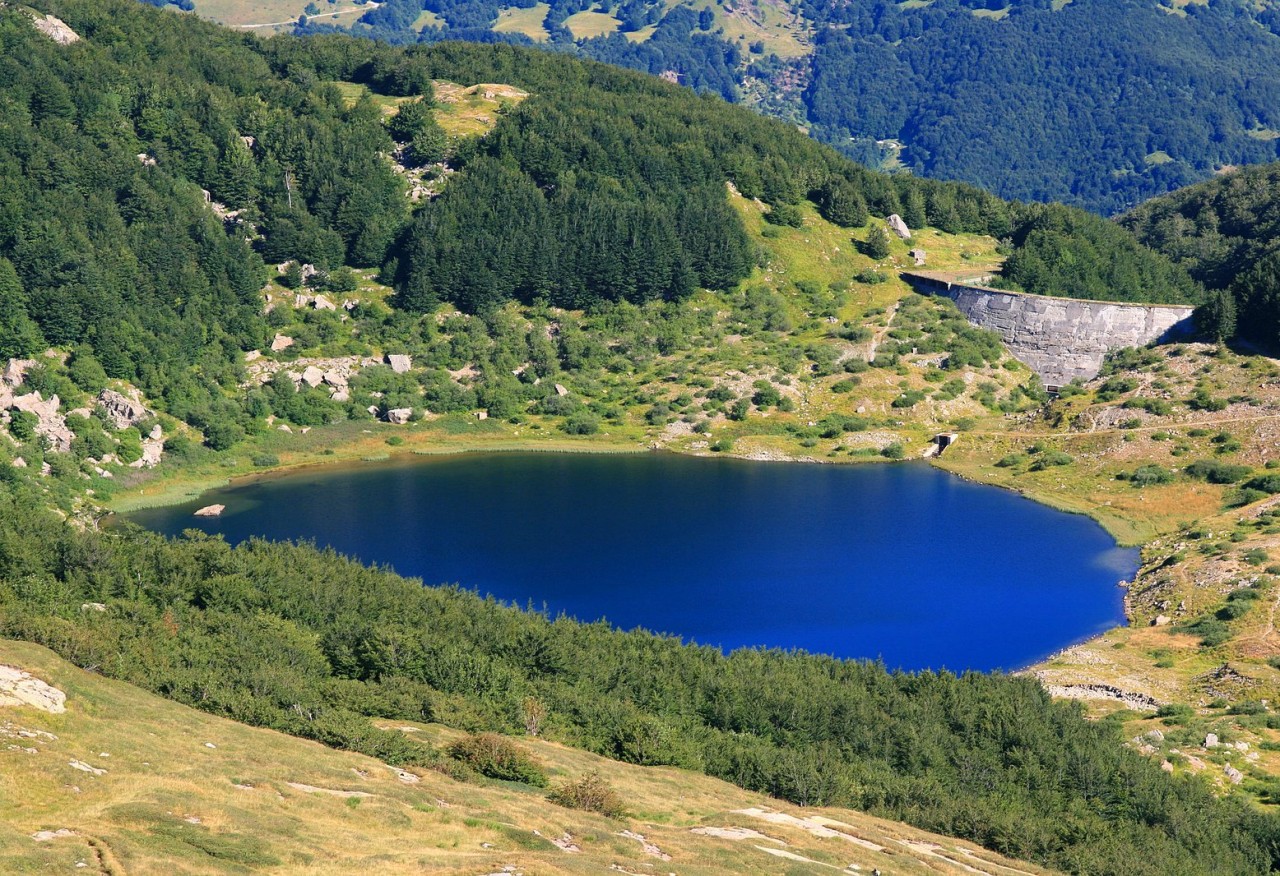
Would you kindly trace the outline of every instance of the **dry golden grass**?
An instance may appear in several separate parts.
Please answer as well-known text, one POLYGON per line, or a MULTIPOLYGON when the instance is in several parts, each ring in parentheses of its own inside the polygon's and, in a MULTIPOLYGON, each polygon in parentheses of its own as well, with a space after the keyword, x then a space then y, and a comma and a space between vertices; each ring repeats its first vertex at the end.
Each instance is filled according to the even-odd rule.
MULTIPOLYGON (((578 874, 606 872, 703 874, 764 872, 821 873, 850 867, 900 874, 973 873, 1026 876, 1046 872, 963 843, 847 810, 802 810, 697 774, 672 769, 632 767, 539 739, 518 740, 548 766, 554 782, 597 770, 620 792, 630 813, 616 820, 551 805, 542 791, 509 783, 463 784, 432 771, 401 772, 373 759, 216 718, 74 668, 39 646, 0 640, 0 663, 23 668, 67 693, 67 712, 57 716, 28 707, 0 708, 0 727, 17 749, 0 747, 0 872, 15 873, 57 870, 129 874, 306 873, 480 873, 578 874), (815 836, 818 821, 774 823, 760 816, 779 812, 782 818, 824 819, 835 835, 815 836), (737 840, 692 831, 732 827, 757 831, 737 840), (106 771, 98 776, 68 766, 75 760, 106 771), (39 830, 70 832, 43 842, 32 838, 39 830), (663 858, 622 832, 640 834, 663 858), (580 851, 563 851, 552 842, 571 841, 580 851)), ((434 725, 379 722, 431 743, 445 743, 459 734, 434 725)))

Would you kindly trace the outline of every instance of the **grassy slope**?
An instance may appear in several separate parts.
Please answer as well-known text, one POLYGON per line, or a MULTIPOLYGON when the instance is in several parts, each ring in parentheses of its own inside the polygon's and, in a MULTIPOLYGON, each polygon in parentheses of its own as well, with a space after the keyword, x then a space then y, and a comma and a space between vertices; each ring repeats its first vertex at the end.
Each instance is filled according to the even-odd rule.
MULTIPOLYGON (((72 667, 41 646, 0 640, 0 663, 22 668, 67 693, 67 712, 57 716, 25 706, 0 709, 0 751, 0 872, 44 872, 51 869, 140 874, 277 872, 470 874, 513 871, 534 874, 596 873, 612 869, 635 873, 785 872, 799 874, 880 870, 900 874, 950 873, 1033 874, 1045 872, 963 843, 848 811, 798 809, 694 773, 626 765, 530 738, 520 742, 547 766, 554 781, 598 770, 626 799, 629 816, 613 820, 548 804, 540 790, 510 783, 464 784, 430 770, 407 774, 372 759, 219 719, 72 667), (826 837, 736 811, 750 808, 838 821, 826 837), (748 827, 762 835, 736 840, 693 833, 693 827, 748 827), (619 835, 627 830, 640 834, 670 860, 646 853, 639 840, 619 835), (550 842, 570 834, 580 853, 563 852, 550 842), (41 842, 31 834, 66 829, 73 834, 41 842), (96 776, 68 766, 80 761, 106 772, 96 776), (339 796, 325 791, 357 792, 365 796, 339 796), (57 736, 17 736, 22 730, 57 736)), ((417 739, 445 742, 457 733, 437 726, 401 725, 417 739)))

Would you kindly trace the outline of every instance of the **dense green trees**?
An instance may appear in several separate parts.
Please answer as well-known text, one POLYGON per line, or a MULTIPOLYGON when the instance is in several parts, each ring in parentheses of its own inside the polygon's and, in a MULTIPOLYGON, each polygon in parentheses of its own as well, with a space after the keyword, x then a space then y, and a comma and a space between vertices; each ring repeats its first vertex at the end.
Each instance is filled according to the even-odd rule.
POLYGON ((1091 214, 1057 205, 1026 205, 1019 210, 1011 240, 1012 250, 1002 270, 1003 278, 1026 291, 1041 294, 1122 301, 1198 303, 1202 293, 1190 276, 1166 257, 1143 247, 1125 229, 1091 214))
POLYGON ((1122 217, 1121 224, 1135 233, 1142 242, 1166 255, 1211 290, 1200 318, 1207 332, 1229 338, 1236 333, 1272 348, 1280 346, 1280 163, 1242 169, 1152 201, 1122 217))

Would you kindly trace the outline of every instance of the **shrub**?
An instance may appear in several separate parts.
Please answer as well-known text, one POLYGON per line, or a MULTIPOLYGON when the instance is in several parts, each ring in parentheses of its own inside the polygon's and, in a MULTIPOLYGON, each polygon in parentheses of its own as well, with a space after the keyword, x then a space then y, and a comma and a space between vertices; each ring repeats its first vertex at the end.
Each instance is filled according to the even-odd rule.
POLYGON ((579 779, 565 784, 548 794, 548 800, 559 805, 571 808, 601 813, 609 817, 620 817, 625 811, 620 795, 596 772, 592 771, 579 779))
POLYGON ((1174 479, 1174 473, 1163 467, 1155 464, 1146 464, 1135 470, 1129 478, 1130 482, 1139 487, 1171 483, 1174 479))
POLYGON ((903 445, 897 441, 888 445, 880 450, 880 455, 889 459, 899 460, 904 458, 905 452, 903 445))
POLYGON ((1217 484, 1226 484, 1237 483, 1249 476, 1252 471, 1248 466, 1230 464, 1215 460, 1198 460, 1185 467, 1184 473, 1190 477, 1201 479, 1217 484))
POLYGON ((562 427, 563 431, 571 435, 588 435, 595 434, 599 428, 599 421, 596 416, 588 412, 582 411, 573 415, 566 420, 562 427))
POLYGON ((1243 554, 1242 559, 1250 565, 1256 566, 1260 566, 1267 562, 1269 558, 1267 551, 1260 548, 1256 548, 1248 551, 1243 554))
POLYGON ((528 753, 509 739, 494 733, 479 733, 469 735, 454 742, 448 749, 450 756, 463 763, 482 775, 490 778, 523 783, 545 788, 548 781, 542 766, 528 753))
POLYGON ((1129 377, 1111 377, 1098 390, 1096 396, 1097 401, 1102 402, 1110 401, 1136 389, 1138 385, 1137 380, 1129 377))
POLYGON ((252 455, 251 460, 253 466, 258 467, 271 467, 279 464, 279 458, 275 454, 265 453, 256 453, 252 455))
POLYGON ((892 407, 897 408, 910 408, 921 401, 925 398, 925 393, 917 390, 910 390, 903 393, 892 401, 892 407))
POLYGON ((770 211, 763 216, 767 222, 775 225, 798 228, 803 225, 803 215, 797 207, 789 204, 777 204, 771 206, 770 211))
POLYGON ((1050 467, 1070 465, 1074 459, 1068 454, 1062 451, 1056 450, 1050 450, 1040 455, 1030 467, 1032 471, 1039 471, 1050 467))
POLYGON ((1007 468, 1017 466, 1025 462, 1027 458, 1024 454, 1016 453, 1011 453, 1006 455, 994 464, 998 467, 1007 468))
POLYGON ((9 430, 13 438, 21 442, 29 441, 35 434, 35 430, 39 421, 37 416, 32 413, 15 409, 10 414, 9 430))
POLYGON ((1244 489, 1249 490, 1255 490, 1266 494, 1273 495, 1280 492, 1280 474, 1271 474, 1261 475, 1251 479, 1244 484, 1244 489))

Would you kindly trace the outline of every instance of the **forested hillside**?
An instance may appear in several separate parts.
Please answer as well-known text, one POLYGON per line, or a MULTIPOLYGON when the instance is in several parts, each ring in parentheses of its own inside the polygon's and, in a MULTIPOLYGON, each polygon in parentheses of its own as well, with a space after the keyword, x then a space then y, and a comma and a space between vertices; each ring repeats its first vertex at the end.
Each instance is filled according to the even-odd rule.
MULTIPOLYGON (((484 315, 508 301, 571 308, 685 300, 697 287, 731 290, 761 262, 729 200, 730 189, 763 203, 777 228, 802 225, 800 204, 812 202, 826 219, 851 230, 866 229, 869 219, 899 212, 910 226, 1012 238, 1011 282, 1031 291, 1153 301, 1195 297, 1186 280, 1122 232, 1078 211, 1025 209, 964 185, 872 173, 780 123, 638 74, 526 49, 453 43, 402 48, 337 36, 263 41, 132 2, 46 1, 84 39, 63 47, 37 32, 21 9, 0 12, 0 164, 8 183, 0 197, 0 356, 25 356, 53 345, 71 353, 68 379, 37 369, 28 385, 70 401, 100 391, 109 379, 127 380, 217 450, 263 431, 272 414, 307 424, 366 418, 388 387, 343 400, 274 383, 244 394, 243 352, 268 349, 281 328, 329 355, 367 355, 387 340, 441 332, 431 312, 442 303, 484 315), (433 114, 432 81, 507 82, 533 94, 519 105, 502 106, 489 136, 447 141, 433 114), (376 269, 395 289, 396 315, 356 294, 344 315, 314 313, 298 324, 284 307, 264 313, 264 287, 341 299, 358 288, 352 269, 376 269), (406 165, 440 195, 412 200, 406 165), (360 322, 355 336, 339 327, 345 318, 360 322), (403 313, 426 315, 416 330, 403 313)), ((485 371, 475 388, 483 398, 520 397, 489 408, 514 414, 541 401, 550 387, 512 381, 511 366, 485 371)), ((472 358, 454 340, 436 363, 456 370, 472 358)))
POLYGON ((1146 203, 1122 218, 1121 224, 1135 233, 1144 244, 1161 252, 1213 292, 1210 301, 1218 333, 1228 338, 1237 333, 1274 349, 1280 345, 1280 164, 1238 169, 1219 178, 1146 203))
MULTIPOLYGON (((807 124, 815 137, 869 163, 898 165, 935 178, 965 180, 1009 198, 1062 201, 1105 214, 1117 213, 1151 197, 1206 178, 1221 166, 1275 160, 1280 102, 1280 6, 1234 0, 1187 3, 1170 0, 946 0, 908 4, 885 0, 784 5, 692 2, 674 7, 638 0, 617 4, 562 0, 537 7, 538 29, 519 32, 499 25, 511 11, 533 12, 532 4, 484 0, 391 0, 363 17, 351 30, 394 43, 459 39, 532 43, 673 78, 690 87, 753 103, 766 112, 807 124), (612 23, 600 34, 565 27, 586 14, 612 23), (423 9, 434 14, 434 24, 418 26, 423 9)), ((310 23, 303 30, 332 29, 332 24, 310 23)))

